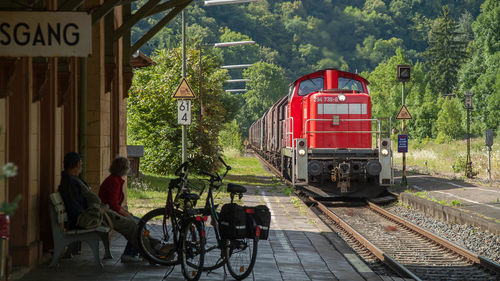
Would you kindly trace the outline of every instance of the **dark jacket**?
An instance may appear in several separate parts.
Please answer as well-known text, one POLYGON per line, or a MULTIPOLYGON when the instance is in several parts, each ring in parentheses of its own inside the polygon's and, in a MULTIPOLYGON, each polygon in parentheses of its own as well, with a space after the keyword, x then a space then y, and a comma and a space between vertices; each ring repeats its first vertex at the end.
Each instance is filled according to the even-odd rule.
POLYGON ((61 181, 58 190, 64 202, 65 206, 68 216, 68 224, 69 229, 74 229, 76 228, 78 216, 88 207, 84 194, 87 189, 88 192, 89 188, 86 182, 74 176, 70 175, 63 171, 61 181))

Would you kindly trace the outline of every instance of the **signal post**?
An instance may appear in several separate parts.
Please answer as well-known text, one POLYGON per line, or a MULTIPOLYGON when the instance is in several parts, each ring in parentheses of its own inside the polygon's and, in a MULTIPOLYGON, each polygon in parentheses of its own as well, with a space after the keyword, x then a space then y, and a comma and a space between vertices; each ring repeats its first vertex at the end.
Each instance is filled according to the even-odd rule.
POLYGON ((194 99, 195 97, 194 93, 184 77, 174 93, 173 98, 177 99, 178 101, 177 107, 178 111, 178 125, 182 125, 182 162, 187 161, 187 154, 186 150, 187 138, 187 130, 186 126, 191 124, 191 99, 194 99))
POLYGON ((408 150, 408 137, 405 130, 405 120, 410 120, 412 119, 411 115, 405 105, 405 97, 404 95, 405 83, 410 81, 410 65, 397 65, 397 77, 398 81, 402 82, 402 106, 396 118, 398 120, 402 120, 402 134, 398 136, 398 152, 403 153, 402 158, 403 163, 401 185, 403 186, 407 186, 406 167, 406 154, 408 150))

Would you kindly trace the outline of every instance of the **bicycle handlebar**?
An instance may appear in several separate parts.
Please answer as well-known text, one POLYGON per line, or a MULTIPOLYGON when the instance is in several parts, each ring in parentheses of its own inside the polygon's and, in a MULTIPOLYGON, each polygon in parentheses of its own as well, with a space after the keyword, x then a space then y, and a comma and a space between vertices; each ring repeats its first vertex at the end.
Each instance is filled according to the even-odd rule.
POLYGON ((223 158, 219 156, 218 158, 226 168, 224 175, 220 176, 218 173, 214 174, 210 173, 206 171, 201 171, 201 173, 211 178, 211 181, 218 181, 222 182, 222 181, 230 170, 231 170, 231 166, 227 165, 223 159, 223 158))
POLYGON ((176 176, 180 176, 183 174, 181 174, 186 167, 186 171, 188 166, 188 161, 187 161, 183 163, 177 168, 176 172, 175 170, 175 174, 176 176))

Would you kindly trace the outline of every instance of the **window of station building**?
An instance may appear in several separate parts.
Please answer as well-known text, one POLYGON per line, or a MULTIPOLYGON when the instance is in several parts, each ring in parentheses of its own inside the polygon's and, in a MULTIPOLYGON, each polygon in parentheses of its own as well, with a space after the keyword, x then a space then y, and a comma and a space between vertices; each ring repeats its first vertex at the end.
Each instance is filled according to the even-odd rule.
POLYGON ((338 80, 338 87, 339 89, 352 90, 359 92, 364 92, 363 84, 360 81, 353 79, 341 77, 339 77, 338 80))
POLYGON ((305 96, 311 93, 323 90, 324 86, 324 81, 323 77, 317 77, 319 78, 314 78, 302 81, 299 86, 298 95, 301 96, 305 96))

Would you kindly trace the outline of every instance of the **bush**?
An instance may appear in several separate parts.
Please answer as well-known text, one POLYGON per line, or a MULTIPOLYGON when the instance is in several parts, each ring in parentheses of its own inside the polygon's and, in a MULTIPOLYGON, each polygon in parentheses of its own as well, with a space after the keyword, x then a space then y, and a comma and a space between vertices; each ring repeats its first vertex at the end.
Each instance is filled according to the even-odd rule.
POLYGON ((233 149, 234 150, 242 151, 243 149, 242 139, 241 138, 238 125, 235 119, 231 122, 226 124, 223 129, 220 133, 219 138, 219 144, 223 147, 224 151, 233 149))
POLYGON ((461 104, 459 100, 455 98, 445 99, 442 105, 441 110, 438 115, 436 125, 438 132, 438 139, 445 139, 448 137, 451 139, 457 139, 463 137, 464 131, 461 124, 462 122, 462 108, 461 104))

